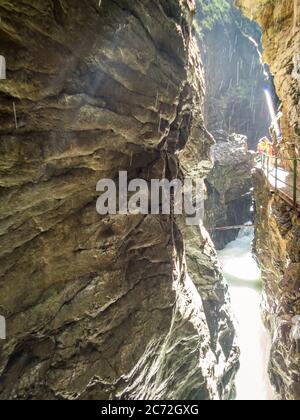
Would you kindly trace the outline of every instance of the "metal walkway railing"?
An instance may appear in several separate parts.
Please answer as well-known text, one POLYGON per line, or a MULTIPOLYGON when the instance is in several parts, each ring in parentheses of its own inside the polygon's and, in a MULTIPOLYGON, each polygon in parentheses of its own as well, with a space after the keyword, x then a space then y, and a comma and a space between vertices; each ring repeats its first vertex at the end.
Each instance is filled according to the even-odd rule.
POLYGON ((300 178, 298 172, 300 168, 300 159, 296 158, 285 158, 269 155, 264 153, 260 153, 259 156, 261 164, 261 168, 263 171, 269 182, 282 197, 283 199, 294 207, 300 209, 300 178), (293 170, 287 169, 289 166, 293 170))
POLYGON ((242 225, 237 225, 229 226, 217 227, 206 229, 209 231, 222 231, 235 230, 239 230, 243 228, 254 227, 254 224, 246 224, 242 225))

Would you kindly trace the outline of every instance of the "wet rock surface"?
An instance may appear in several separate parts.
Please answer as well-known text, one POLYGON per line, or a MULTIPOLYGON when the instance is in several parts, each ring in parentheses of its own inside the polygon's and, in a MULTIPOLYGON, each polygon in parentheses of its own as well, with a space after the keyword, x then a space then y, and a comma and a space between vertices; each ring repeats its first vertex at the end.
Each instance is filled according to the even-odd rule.
POLYGON ((299 88, 300 76, 299 72, 300 66, 299 48, 300 40, 300 8, 299 1, 295 0, 286 0, 288 1, 275 0, 271 2, 264 0, 236 0, 236 3, 249 18, 256 20, 262 29, 263 33, 263 44, 264 50, 263 59, 270 67, 271 72, 273 76, 277 94, 282 102, 282 108, 283 116, 281 122, 284 138, 281 149, 284 155, 289 156, 295 153, 295 146, 298 157, 300 153, 299 148, 299 138, 300 134, 299 127, 300 121, 299 88))
POLYGON ((250 190, 252 185, 251 170, 254 166, 253 159, 247 149, 247 143, 249 149, 254 150, 260 138, 266 134, 270 123, 263 89, 265 82, 264 68, 260 60, 261 51, 261 33, 257 23, 246 18, 234 5, 232 1, 208 2, 201 0, 197 0, 196 29, 202 54, 207 86, 204 110, 206 125, 217 141, 217 145, 214 151, 215 165, 206 182, 207 190, 205 225, 210 231, 214 243, 219 250, 223 249, 228 243, 236 239, 239 233, 238 229, 216 231, 215 227, 221 227, 241 225, 252 220, 254 215, 251 211, 252 201, 250 190), (239 136, 231 135, 226 133, 242 133, 246 136, 244 144, 239 144, 239 136))
POLYGON ((260 265, 264 282, 262 311, 265 324, 272 333, 272 344, 269 371, 272 383, 279 398, 289 400, 300 400, 300 394, 300 355, 299 351, 300 345, 299 322, 300 306, 299 302, 300 272, 300 215, 278 197, 268 193, 268 186, 263 174, 257 173, 255 177, 255 191, 257 207, 256 226, 256 239, 254 245, 254 250, 260 265))
MULTIPOLYGON (((256 220, 256 230, 255 253, 262 269, 264 284, 264 293, 263 312, 265 321, 272 334, 272 346, 270 362, 270 377, 279 398, 289 400, 300 400, 299 328, 300 300, 299 285, 300 274, 299 245, 299 214, 276 195, 271 195, 268 183, 259 171, 255 175, 255 188, 257 215, 256 220)), ((283 135, 283 140, 276 153, 284 157, 299 157, 299 131, 300 115, 299 101, 300 83, 298 58, 300 41, 300 7, 299 2, 294 0, 282 1, 237 0, 236 2, 249 17, 255 19, 261 26, 263 30, 264 58, 269 65, 274 78, 277 93, 282 101, 283 118, 281 120, 283 135)))
POLYGON ((222 231, 215 230, 215 228, 242 225, 252 220, 253 216, 251 209, 253 199, 251 190, 253 185, 252 184, 251 172, 255 165, 255 154, 248 150, 247 142, 247 138, 241 135, 233 134, 229 136, 224 132, 220 132, 216 137, 217 142, 213 149, 213 154, 215 163, 212 171, 206 179, 207 197, 205 204, 205 224, 210 231, 214 243, 218 249, 223 249, 227 244, 238 237, 239 229, 226 230, 222 231))
POLYGON ((264 96, 265 76, 266 69, 261 62, 261 32, 256 22, 250 20, 239 11, 234 5, 234 1, 224 0, 215 3, 202 0, 197 0, 198 5, 196 19, 199 24, 200 40, 199 40, 207 82, 207 93, 205 97, 205 121, 210 132, 216 137, 219 130, 223 130, 229 133, 241 133, 247 136, 249 149, 255 150, 259 139, 267 134, 270 123, 269 114, 264 96), (218 5, 225 10, 209 14, 207 3, 213 3, 217 9, 218 5), (201 24, 202 20, 206 23, 205 27, 201 24))
POLYGON ((165 175, 171 179, 182 173, 195 177, 204 177, 211 168, 210 153, 212 139, 204 127, 202 113, 204 90, 202 67, 197 46, 191 34, 194 1, 141 0, 137 2, 123 0, 95 0, 25 1, 11 0, 0 3, 0 25, 1 53, 7 59, 7 80, 0 82, 0 312, 7 320, 7 339, 0 342, 0 399, 225 399, 234 396, 233 380, 238 364, 238 356, 226 285, 221 274, 213 246, 205 230, 200 227, 187 228, 183 220, 167 216, 99 216, 96 212, 96 182, 102 178, 116 178, 119 170, 127 170, 129 179, 138 177, 148 180, 165 175))

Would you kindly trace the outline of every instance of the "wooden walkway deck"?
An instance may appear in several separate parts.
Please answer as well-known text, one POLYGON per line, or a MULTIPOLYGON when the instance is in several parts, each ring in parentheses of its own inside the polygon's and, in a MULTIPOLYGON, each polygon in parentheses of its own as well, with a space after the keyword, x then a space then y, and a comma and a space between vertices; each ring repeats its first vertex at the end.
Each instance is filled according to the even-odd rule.
MULTIPOLYGON (((268 170, 267 165, 262 165, 260 162, 258 165, 258 169, 262 170, 269 183, 271 188, 286 202, 290 205, 297 208, 300 213, 300 176, 297 177, 295 185, 295 180, 294 173, 290 172, 283 168, 279 166, 277 168, 271 163, 268 170), (295 192, 296 194, 296 201, 294 197, 295 192), (295 190, 295 186, 296 184, 296 191, 295 190)), ((300 161, 299 163, 299 176, 300 174, 300 161)))

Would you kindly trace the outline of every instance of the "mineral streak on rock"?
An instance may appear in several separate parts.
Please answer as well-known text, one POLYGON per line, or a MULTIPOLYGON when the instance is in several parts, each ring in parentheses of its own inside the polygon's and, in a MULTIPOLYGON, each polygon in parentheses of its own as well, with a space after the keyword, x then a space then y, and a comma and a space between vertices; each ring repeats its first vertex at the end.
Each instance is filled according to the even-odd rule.
POLYGON ((0 83, 0 314, 6 318, 7 340, 0 344, 0 399, 23 399, 226 399, 234 395, 233 379, 238 365, 238 356, 226 285, 223 280, 211 241, 203 228, 185 226, 183 219, 166 216, 124 215, 100 217, 96 212, 96 182, 102 178, 116 178, 119 170, 127 170, 130 178, 161 178, 164 173, 171 179, 182 173, 195 177, 204 177, 211 168, 210 153, 212 139, 203 125, 202 108, 204 88, 201 60, 191 29, 195 6, 193 0, 102 0, 99 7, 99 0, 0 0, 0 52, 7 60, 7 80, 0 83))
MULTIPOLYGON (((256 205, 257 210, 255 252, 262 269, 264 284, 264 291, 263 312, 265 321, 272 334, 273 340, 270 363, 270 377, 280 399, 290 400, 300 400, 300 362, 299 343, 300 335, 294 333, 299 328, 300 300, 300 219, 298 213, 276 196, 270 193, 269 185, 260 173, 255 174, 255 183, 256 205)), ((264 59, 269 65, 274 78, 277 92, 282 102, 284 116, 282 120, 283 141, 278 152, 287 157, 299 157, 300 89, 300 82, 295 71, 300 44, 299 0, 274 1, 252 0, 237 0, 236 2, 247 15, 256 20, 261 26, 263 31, 264 59)))

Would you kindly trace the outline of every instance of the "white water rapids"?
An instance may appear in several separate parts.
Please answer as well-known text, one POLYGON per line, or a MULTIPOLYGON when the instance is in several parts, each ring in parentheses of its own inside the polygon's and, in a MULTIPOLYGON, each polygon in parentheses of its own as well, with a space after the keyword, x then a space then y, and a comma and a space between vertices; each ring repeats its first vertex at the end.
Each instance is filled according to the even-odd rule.
POLYGON ((224 274, 229 283, 233 309, 237 323, 237 330, 240 348, 241 348, 241 367, 236 379, 237 393, 237 400, 273 400, 272 391, 267 372, 268 362, 268 356, 270 349, 270 340, 269 335, 262 323, 260 310, 261 294, 260 290, 261 284, 261 273, 255 261, 252 256, 251 247, 254 235, 252 227, 245 227, 240 233, 238 238, 227 246, 224 250, 219 252, 219 256, 224 274))

